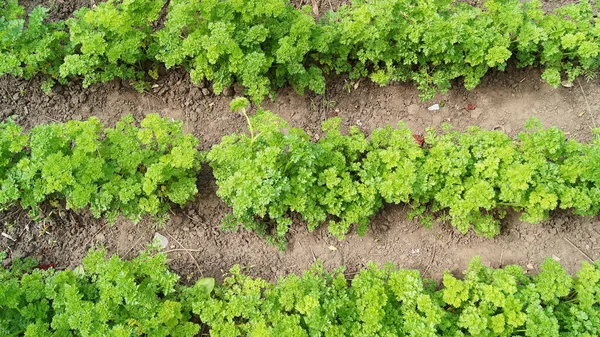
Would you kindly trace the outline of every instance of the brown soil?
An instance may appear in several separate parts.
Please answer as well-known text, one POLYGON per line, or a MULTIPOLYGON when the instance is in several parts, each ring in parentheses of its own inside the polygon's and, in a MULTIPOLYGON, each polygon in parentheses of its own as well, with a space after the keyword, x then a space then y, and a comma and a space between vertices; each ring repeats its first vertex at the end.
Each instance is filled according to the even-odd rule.
MULTIPOLYGON (((401 266, 419 269, 431 278, 439 278, 444 270, 462 271, 473 256, 481 255, 486 263, 495 267, 515 263, 535 270, 545 257, 555 257, 570 271, 576 271, 582 260, 600 258, 600 232, 595 229, 600 223, 597 218, 585 218, 558 211, 549 221, 535 225, 522 223, 514 213, 504 220, 502 234, 494 239, 479 238, 472 234, 462 235, 447 224, 436 224, 431 230, 405 219, 406 207, 389 205, 372 220, 367 236, 361 237, 352 233, 342 242, 328 235, 325 227, 310 234, 299 220, 295 221, 287 251, 281 252, 251 232, 224 232, 219 229, 219 221, 230 210, 215 194, 217 187, 207 165, 199 176, 199 194, 197 200, 183 210, 176 209, 166 228, 157 229, 147 220, 136 225, 124 220, 111 227, 85 213, 55 213, 44 223, 32 223, 19 211, 3 213, 1 230, 12 236, 16 242, 0 236, 0 250, 8 250, 11 256, 33 256, 62 268, 77 266, 89 247, 103 244, 110 252, 132 257, 149 243, 157 231, 169 239, 169 249, 190 249, 194 251, 177 251, 170 253, 172 269, 193 279, 199 276, 219 277, 234 264, 246 265, 248 274, 272 280, 277 276, 301 272, 319 258, 330 268, 345 265, 350 273, 372 261, 380 263, 391 261, 401 266)), ((404 83, 381 88, 365 80, 349 85, 344 78, 330 79, 326 96, 300 96, 287 89, 280 90, 275 102, 266 102, 265 107, 279 114, 294 126, 305 128, 315 135, 319 133, 320 122, 334 115, 342 116, 345 125, 357 124, 365 131, 403 120, 418 133, 430 126, 439 127, 442 122, 450 122, 462 131, 469 125, 479 125, 487 129, 499 128, 514 136, 523 129, 523 123, 532 116, 540 118, 545 125, 556 125, 581 141, 591 139, 592 116, 599 111, 600 84, 596 81, 575 83, 574 87, 554 89, 540 81, 539 71, 511 69, 505 73, 490 73, 477 89, 470 92, 458 87, 430 102, 420 102, 415 88, 404 83), (426 107, 443 101, 447 102, 439 112, 428 111, 426 107), (466 104, 476 104, 476 110, 465 111, 466 104)), ((139 119, 146 113, 155 112, 185 122, 185 129, 202 139, 201 149, 207 149, 227 134, 246 130, 243 117, 227 112, 228 103, 239 87, 228 91, 229 96, 214 96, 202 88, 191 86, 186 72, 174 71, 160 79, 151 93, 141 94, 117 82, 82 90, 78 84, 57 88, 50 97, 40 92, 38 79, 28 82, 6 77, 0 79, 0 113, 3 118, 14 116, 22 125, 31 126, 36 124, 97 116, 108 125, 113 125, 123 114, 132 113, 139 119)))
MULTIPOLYGON (((169 239, 170 261, 171 268, 193 280, 200 276, 212 276, 219 279, 234 264, 244 265, 248 274, 272 280, 287 273, 299 273, 307 268, 318 258, 330 269, 344 264, 350 274, 372 261, 380 263, 391 261, 400 266, 418 269, 430 278, 439 279, 444 270, 462 271, 474 255, 480 255, 485 263, 494 267, 510 264, 519 264, 534 272, 546 257, 556 258, 571 272, 577 270, 582 260, 600 258, 600 220, 596 217, 578 217, 565 212, 556 212, 549 221, 535 225, 521 223, 518 214, 510 214, 503 223, 502 234, 494 239, 479 238, 472 234, 462 235, 448 224, 437 224, 431 229, 424 228, 413 221, 406 221, 406 206, 388 206, 372 220, 368 233, 363 238, 351 232, 345 241, 337 241, 323 227, 310 234, 298 218, 290 234, 287 251, 281 252, 250 231, 224 232, 219 229, 220 219, 230 210, 215 194, 217 187, 209 167, 205 165, 199 177, 199 194, 196 201, 182 210, 174 209, 172 218, 165 228, 157 229, 148 219, 136 225, 123 219, 113 226, 107 226, 103 220, 92 219, 87 213, 51 212, 44 223, 33 223, 20 209, 0 213, 0 230, 16 241, 0 236, 0 250, 8 251, 11 257, 34 256, 44 263, 53 263, 59 268, 76 267, 90 247, 104 245, 110 252, 131 258, 149 243, 157 231, 169 239)), ((420 102, 416 89, 410 83, 380 87, 366 80, 351 82, 344 78, 329 79, 326 96, 298 95, 288 88, 281 90, 274 101, 263 104, 289 121, 292 126, 305 128, 313 135, 320 134, 320 122, 335 115, 342 117, 345 126, 358 125, 365 131, 403 120, 416 132, 448 122, 463 130, 471 124, 488 129, 501 129, 514 136, 523 129, 524 122, 534 115, 545 124, 558 126, 575 139, 590 140, 594 117, 600 113, 600 84, 598 80, 575 82, 573 87, 553 89, 540 80, 540 71, 532 69, 510 69, 506 72, 489 73, 478 88, 470 92, 461 88, 459 83, 448 93, 427 102, 420 102), (431 112, 426 107, 445 101, 442 110, 431 112), (476 104, 476 110, 466 111, 466 104, 476 104)), ((112 125, 123 115, 131 113, 139 120, 147 113, 157 112, 164 116, 184 121, 185 129, 201 139, 201 148, 205 150, 229 133, 246 131, 245 119, 227 112, 231 97, 242 92, 237 86, 216 97, 208 89, 191 85, 187 73, 173 70, 158 80, 150 93, 141 94, 119 81, 84 89, 77 83, 55 88, 54 93, 48 96, 41 92, 39 79, 27 81, 6 77, 0 78, 0 118, 12 117, 26 127, 44 123, 97 116, 108 125, 112 125)), ((322 0, 320 6, 329 6, 329 2, 322 0)), ((333 7, 343 2, 331 0, 333 7)))

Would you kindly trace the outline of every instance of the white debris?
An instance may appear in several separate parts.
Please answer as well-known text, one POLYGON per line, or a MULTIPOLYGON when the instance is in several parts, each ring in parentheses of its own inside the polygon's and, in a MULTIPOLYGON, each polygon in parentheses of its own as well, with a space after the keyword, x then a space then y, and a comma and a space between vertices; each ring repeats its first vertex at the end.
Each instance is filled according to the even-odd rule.
POLYGON ((440 110, 440 104, 435 104, 433 105, 428 107, 428 110, 431 111, 436 111, 440 110))
POLYGON ((569 81, 563 81, 562 80, 561 85, 566 88, 570 88, 573 87, 573 83, 569 81))
POLYGON ((154 236, 154 240, 158 242, 163 249, 167 247, 169 242, 169 240, 164 236, 157 232, 156 232, 154 236))
POLYGON ((11 236, 8 234, 4 232, 2 232, 1 235, 6 238, 16 242, 16 239, 15 239, 11 236))

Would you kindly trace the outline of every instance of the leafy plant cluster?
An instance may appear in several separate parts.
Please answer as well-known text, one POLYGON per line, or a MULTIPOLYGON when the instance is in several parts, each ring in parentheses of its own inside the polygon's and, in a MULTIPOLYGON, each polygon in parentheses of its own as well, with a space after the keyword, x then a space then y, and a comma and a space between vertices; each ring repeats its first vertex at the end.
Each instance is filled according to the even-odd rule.
POLYGON ((575 277, 571 276, 554 260, 546 259, 537 275, 527 275, 522 267, 513 265, 498 270, 483 266, 479 258, 473 259, 461 280, 446 271, 440 288, 434 282, 423 278, 418 271, 397 268, 390 264, 381 267, 371 264, 348 281, 342 268, 328 273, 319 262, 301 276, 289 275, 274 284, 244 276, 238 266, 231 269, 231 276, 216 285, 213 279, 202 279, 188 287, 177 284, 178 276, 168 271, 165 265, 166 255, 144 252, 133 261, 124 261, 115 256, 106 260, 104 250, 89 251, 81 266, 74 270, 31 270, 35 262, 15 260, 10 268, 0 267, 0 331, 5 336, 193 336, 202 330, 216 337, 255 336, 324 336, 328 337, 347 336, 449 336, 533 336, 546 337, 579 336, 589 337, 600 335, 600 263, 584 263, 575 277))
POLYGON ((462 78, 467 89, 473 89, 490 69, 504 70, 511 59, 516 61, 519 67, 535 65, 544 68, 542 78, 555 87, 560 86, 561 76, 565 72, 569 81, 582 74, 592 78, 600 67, 600 21, 595 15, 595 7, 586 0, 560 7, 550 13, 544 14, 539 0, 523 2, 516 0, 487 0, 479 8, 461 1, 445 0, 389 0, 371 1, 359 0, 343 6, 337 12, 328 12, 321 25, 327 48, 314 55, 326 72, 347 73, 353 78, 369 76, 372 80, 382 85, 395 81, 411 81, 416 83, 421 92, 422 98, 431 98, 439 91, 446 92, 449 88, 453 79, 462 78))
POLYGON ((48 8, 37 5, 25 19, 24 8, 18 4, 17 0, 9 0, 0 5, 0 56, 3 61, 0 65, 0 75, 9 74, 28 79, 37 74, 44 74, 48 77, 42 88, 49 92, 56 81, 65 84, 70 78, 82 78, 84 88, 96 82, 105 82, 118 78, 133 81, 141 91, 144 87, 145 73, 152 59, 148 54, 148 46, 152 40, 153 26, 158 19, 165 2, 161 0, 110 0, 100 3, 93 8, 82 8, 76 11, 73 17, 65 21, 60 20, 53 22, 48 21, 48 8))
MULTIPOLYGON (((28 79, 38 74, 43 74, 49 76, 43 87, 48 90, 52 87, 55 79, 59 79, 58 73, 64 57, 71 52, 71 47, 66 44, 69 35, 65 30, 65 23, 61 21, 57 22, 47 22, 48 14, 48 9, 41 6, 35 7, 26 17, 24 8, 18 4, 17 0, 7 0, 0 3, 0 61, 0 75, 7 74, 28 79)), ((61 83, 66 83, 65 79, 61 79, 61 83)))
MULTIPOLYGON (((112 336, 116 337, 137 336, 171 336, 175 337, 194 336, 200 331, 199 325, 191 322, 191 311, 189 304, 182 302, 181 287, 177 283, 180 277, 168 270, 165 263, 166 255, 143 252, 136 258, 130 261, 123 261, 115 255, 107 260, 103 250, 90 251, 83 261, 83 265, 73 270, 56 271, 52 270, 30 269, 36 264, 29 261, 25 263, 18 260, 8 269, 0 268, 0 335, 5 336, 49 337, 54 336, 112 336)), ((198 281, 197 287, 186 289, 187 293, 194 290, 210 292, 215 280, 198 281)))
MULTIPOLYGON (((500 222, 509 207, 523 212, 522 220, 533 223, 545 220, 554 209, 567 209, 576 214, 595 215, 600 211, 600 138, 596 137, 589 145, 566 139, 565 134, 556 127, 544 129, 535 119, 529 122, 526 131, 513 140, 502 131, 488 131, 472 126, 465 132, 454 131, 446 124, 441 134, 429 128, 423 147, 416 142, 411 131, 401 122, 396 129, 389 127, 377 129, 368 137, 355 126, 351 126, 347 135, 341 132, 339 117, 323 122, 324 135, 316 142, 303 130, 289 127, 286 122, 270 112, 259 110, 256 115, 249 117, 250 134, 229 134, 207 154, 219 187, 217 193, 234 211, 223 220, 226 228, 236 228, 240 224, 263 235, 283 246, 294 213, 299 214, 311 230, 326 222, 330 232, 341 239, 355 223, 360 235, 366 231, 370 218, 380 210, 384 203, 406 203, 412 206, 412 216, 419 216, 427 223, 431 218, 428 212, 442 212, 463 234, 472 229, 479 234, 491 237, 500 232, 500 222)), ((232 107, 245 113, 244 101, 234 100, 232 107)))
POLYGON ((313 36, 317 33, 315 20, 307 13, 296 9, 286 0, 214 1, 192 0, 173 0, 170 4, 165 27, 156 33, 156 43, 153 47, 156 51, 156 58, 165 63, 167 68, 182 65, 189 69, 192 81, 199 82, 207 79, 213 82, 214 92, 219 93, 235 81, 246 87, 246 94, 258 101, 263 99, 274 88, 278 88, 288 83, 301 92, 306 88, 319 92, 324 92, 324 79, 321 69, 314 64, 305 65, 306 55, 313 50, 313 36))
POLYGON ((200 155, 196 148, 199 142, 194 136, 182 134, 182 122, 174 122, 152 114, 146 116, 138 128, 131 115, 122 118, 114 128, 105 128, 97 118, 93 117, 86 121, 70 121, 66 123, 55 123, 36 126, 27 132, 11 120, 0 123, 0 209, 17 204, 36 215, 45 202, 59 208, 64 201, 65 208, 76 210, 88 207, 95 217, 106 216, 111 222, 119 213, 137 221, 144 215, 160 216, 168 210, 171 203, 184 204, 193 198, 197 191, 196 176, 200 168, 200 155))
POLYGON ((31 12, 26 25, 23 8, 14 0, 9 0, 0 5, 0 55, 7 61, 0 65, 0 75, 5 73, 28 77, 40 73, 51 75, 46 90, 57 80, 63 82, 72 77, 82 77, 84 86, 117 78, 132 80, 140 90, 144 90, 146 74, 156 78, 160 62, 167 67, 182 66, 189 70, 193 82, 212 81, 216 93, 235 82, 246 87, 248 96, 256 102, 289 82, 299 93, 307 89, 323 94, 326 73, 348 74, 351 79, 367 77, 382 85, 395 81, 411 81, 417 84, 423 98, 430 98, 438 92, 448 90, 452 80, 462 78, 467 89, 474 88, 489 69, 504 70, 511 59, 519 66, 537 66, 544 69, 542 78, 557 87, 564 75, 571 81, 577 76, 595 77, 600 66, 600 20, 595 15, 596 8, 587 0, 560 7, 550 13, 543 13, 540 0, 487 0, 479 7, 452 0, 357 0, 317 19, 310 15, 310 6, 297 10, 286 0, 217 1, 185 0, 169 1, 164 22, 159 20, 166 4, 165 0, 108 0, 91 9, 83 8, 65 22, 47 22, 47 10, 39 6, 31 12))
POLYGON ((60 78, 79 76, 83 77, 83 86, 87 87, 91 84, 99 82, 107 82, 117 78, 133 81, 140 91, 144 89, 145 72, 148 67, 146 63, 152 59, 147 53, 147 49, 152 40, 153 25, 158 19, 165 2, 164 0, 110 0, 100 3, 92 9, 82 8, 75 12, 73 17, 66 21, 68 28, 71 45, 74 49, 74 53, 67 55, 60 67, 60 78))

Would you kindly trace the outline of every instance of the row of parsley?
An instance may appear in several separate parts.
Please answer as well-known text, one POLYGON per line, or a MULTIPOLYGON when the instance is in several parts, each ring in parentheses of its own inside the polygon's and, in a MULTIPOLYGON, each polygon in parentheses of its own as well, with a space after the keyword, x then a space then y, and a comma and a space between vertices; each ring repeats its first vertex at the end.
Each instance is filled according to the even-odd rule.
POLYGON ((512 59, 519 66, 536 66, 544 69, 542 78, 555 87, 561 83, 561 77, 571 81, 578 76, 594 77, 600 67, 600 21, 594 13, 598 10, 587 0, 563 6, 545 14, 540 1, 488 0, 480 7, 449 0, 396 0, 356 1, 317 17, 310 14, 310 8, 295 9, 287 0, 210 1, 192 0, 141 0, 101 2, 92 8, 81 8, 66 20, 48 22, 49 9, 37 6, 26 17, 24 9, 16 0, 6 0, 0 7, 0 73, 29 78, 38 74, 46 75, 45 90, 50 91, 55 82, 65 83, 72 79, 82 79, 84 86, 117 78, 132 81, 139 90, 149 89, 148 79, 157 77, 161 66, 186 68, 195 84, 210 79, 217 94, 236 81, 246 87, 246 93, 255 103, 288 83, 299 92, 309 89, 323 95, 325 89, 325 74, 347 74, 352 79, 367 77, 382 85, 395 81, 410 81, 417 85, 423 98, 430 98, 438 92, 448 90, 453 80, 461 78, 468 89, 473 88, 490 69, 504 70, 512 59))

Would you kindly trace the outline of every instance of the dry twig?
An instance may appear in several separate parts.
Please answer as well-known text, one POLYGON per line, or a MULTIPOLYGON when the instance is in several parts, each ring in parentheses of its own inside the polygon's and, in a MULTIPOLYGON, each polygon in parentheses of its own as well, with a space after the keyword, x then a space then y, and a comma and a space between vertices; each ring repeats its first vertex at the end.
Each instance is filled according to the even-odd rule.
POLYGON ((594 263, 594 260, 584 252, 568 239, 566 238, 563 239, 570 244, 573 247, 577 250, 592 263, 594 263))
MULTIPOLYGON (((186 251, 190 257, 191 257, 197 267, 199 272, 202 274, 202 271, 200 265, 191 253, 191 251, 202 251, 200 250, 193 250, 186 248, 182 245, 180 241, 177 240, 177 239, 167 232, 166 233, 167 235, 176 242, 182 247, 181 251, 186 251)), ((170 251, 174 251, 176 250, 172 250, 170 251)))

